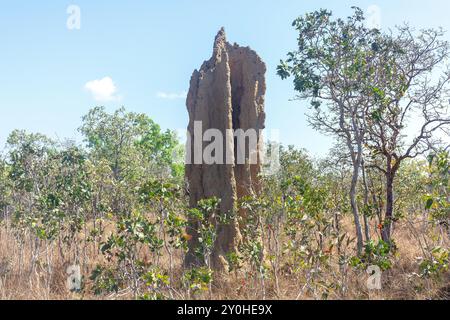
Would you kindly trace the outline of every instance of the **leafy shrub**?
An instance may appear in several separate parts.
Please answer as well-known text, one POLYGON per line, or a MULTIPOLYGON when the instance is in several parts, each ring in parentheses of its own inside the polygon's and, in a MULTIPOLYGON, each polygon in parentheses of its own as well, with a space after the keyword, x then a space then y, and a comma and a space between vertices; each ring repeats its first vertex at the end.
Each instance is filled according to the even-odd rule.
POLYGON ((395 242, 388 243, 380 239, 377 243, 370 241, 365 245, 363 254, 359 257, 357 256, 351 257, 350 264, 354 267, 365 269, 371 265, 375 265, 379 267, 383 271, 390 269, 393 265, 392 261, 393 255, 396 251, 395 242))
POLYGON ((430 257, 426 259, 422 259, 419 265, 419 270, 422 277, 438 276, 444 272, 448 271, 449 267, 449 250, 438 246, 432 249, 431 252, 430 257))

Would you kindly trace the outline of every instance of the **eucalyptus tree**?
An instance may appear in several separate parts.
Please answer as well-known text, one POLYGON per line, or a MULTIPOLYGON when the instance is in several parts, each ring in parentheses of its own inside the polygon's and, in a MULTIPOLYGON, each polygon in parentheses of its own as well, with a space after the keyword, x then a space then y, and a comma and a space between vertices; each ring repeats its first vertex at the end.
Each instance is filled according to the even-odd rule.
POLYGON ((425 154, 442 143, 440 136, 448 136, 450 125, 449 105, 450 97, 450 70, 447 64, 450 51, 449 45, 443 38, 444 34, 442 30, 427 29, 416 33, 408 25, 398 27, 391 33, 383 34, 375 44, 379 59, 379 64, 377 68, 376 79, 371 86, 369 94, 376 101, 371 106, 365 120, 367 148, 370 150, 369 165, 381 172, 385 178, 386 191, 385 198, 385 213, 382 231, 382 237, 384 241, 390 241, 392 224, 396 219, 394 211, 394 182, 402 163, 408 159, 413 159, 425 154))
POLYGON ((177 141, 174 133, 170 131, 162 132, 161 127, 146 115, 126 111, 123 107, 111 114, 107 113, 104 107, 95 107, 88 112, 82 119, 83 123, 79 130, 84 136, 89 148, 94 156, 100 158, 108 160, 116 180, 121 180, 128 175, 132 175, 130 168, 131 164, 139 163, 141 167, 147 169, 147 174, 154 173, 161 169, 163 165, 170 167, 172 163, 172 156, 173 150, 177 145, 177 141), (153 172, 148 171, 153 168, 153 172))
POLYGON ((88 147, 89 157, 94 164, 107 163, 112 173, 112 184, 113 192, 112 207, 113 211, 129 211, 131 203, 136 204, 137 198, 137 189, 150 179, 157 178, 167 178, 173 173, 172 168, 174 167, 173 154, 178 144, 175 134, 168 130, 164 133, 158 124, 151 120, 147 115, 129 112, 121 108, 110 114, 102 107, 94 107, 83 118, 83 123, 79 130, 83 134, 88 147))
MULTIPOLYGON (((9 176, 9 167, 4 158, 2 153, 0 153, 0 243, 4 244, 4 249, 8 253, 9 245, 9 241, 5 239, 4 234, 8 235, 10 228, 10 222, 11 202, 12 204, 11 197, 12 191, 9 176)), ((0 283, 1 286, 1 280, 0 283)))
MULTIPOLYGON (((279 65, 278 73, 283 79, 293 75, 295 90, 300 93, 298 98, 311 100, 312 109, 309 115, 310 123, 317 129, 345 142, 353 167, 353 177, 350 188, 350 200, 355 221, 359 249, 362 243, 356 199, 356 191, 362 165, 378 170, 385 179, 384 214, 382 225, 382 239, 390 243, 392 223, 395 219, 394 210, 394 182, 401 164, 405 159, 414 158, 424 154, 440 142, 436 133, 440 132, 447 136, 450 119, 448 115, 450 70, 446 64, 450 52, 448 43, 442 39, 444 31, 430 29, 421 31, 417 34, 408 26, 401 26, 388 33, 366 28, 362 11, 354 7, 354 14, 345 21, 341 19, 331 22, 331 13, 325 10, 318 11, 297 19, 293 24, 299 32, 298 50, 288 54, 288 59, 279 65), (415 123, 419 124, 415 134, 408 140, 415 123)), ((367 191, 367 181, 363 182, 367 191)))
POLYGON ((314 128, 343 142, 350 157, 353 169, 349 195, 351 207, 354 219, 357 242, 357 251, 361 252, 363 245, 363 239, 360 221, 360 211, 358 207, 356 196, 361 166, 363 161, 364 143, 366 133, 364 122, 367 111, 370 107, 372 100, 368 94, 368 88, 372 83, 378 62, 377 53, 374 47, 380 34, 377 29, 370 29, 365 26, 363 12, 358 8, 353 8, 354 14, 346 19, 332 19, 332 12, 325 10, 321 10, 306 14, 296 19, 292 24, 298 32, 298 49, 288 53, 287 61, 282 61, 278 67, 278 75, 284 79, 292 76, 294 80, 294 87, 298 94, 297 99, 309 99, 311 107, 308 116, 309 122, 314 128))
POLYGON ((6 146, 7 156, 7 160, 9 168, 8 177, 10 184, 14 206, 14 214, 16 222, 21 223, 26 223, 39 229, 39 226, 33 222, 43 215, 39 208, 39 200, 49 185, 50 178, 48 172, 50 168, 49 159, 57 152, 55 142, 42 134, 34 133, 30 133, 20 130, 15 130, 8 137, 6 146))

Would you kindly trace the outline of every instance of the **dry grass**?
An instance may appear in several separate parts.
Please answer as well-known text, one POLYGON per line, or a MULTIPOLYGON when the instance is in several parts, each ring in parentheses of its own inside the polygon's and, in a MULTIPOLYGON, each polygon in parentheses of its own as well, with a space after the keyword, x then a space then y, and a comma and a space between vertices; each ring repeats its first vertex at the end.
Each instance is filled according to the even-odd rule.
MULTIPOLYGON (((293 271, 288 265, 281 264, 278 279, 278 290, 272 275, 265 280, 265 293, 263 297, 261 284, 258 278, 253 276, 248 270, 230 274, 214 281, 211 293, 205 293, 195 298, 214 299, 318 299, 325 298, 322 286, 332 284, 344 284, 346 289, 338 288, 329 290, 327 299, 449 299, 449 272, 438 278, 423 278, 416 275, 418 268, 417 257, 423 256, 421 246, 408 225, 405 223, 396 227, 394 235, 398 248, 392 269, 382 274, 382 290, 368 290, 366 283, 368 274, 363 270, 355 270, 349 267, 340 270, 335 262, 332 267, 324 272, 308 285, 305 273, 293 271)), ((56 242, 48 246, 42 245, 36 250, 36 243, 31 236, 22 245, 7 226, 0 226, 0 299, 127 299, 134 298, 128 290, 107 296, 94 296, 90 287, 89 274, 98 262, 105 262, 93 243, 86 244, 78 243, 68 251, 60 252, 56 242), (67 277, 66 268, 71 265, 75 256, 78 256, 85 282, 85 289, 80 293, 70 293, 66 285, 67 277), (33 257, 32 252, 39 252, 33 257)), ((178 252, 174 258, 175 264, 173 288, 169 293, 173 299, 186 299, 195 297, 188 295, 181 284, 182 264, 182 253, 178 252)), ((168 257, 164 254, 158 262, 163 268, 168 266, 168 257)), ((346 220, 344 226, 347 230, 351 230, 351 220, 346 220)), ((152 261, 156 257, 144 252, 145 259, 152 261)), ((426 240, 432 244, 433 230, 426 240)), ((448 238, 441 245, 448 247, 448 238)))

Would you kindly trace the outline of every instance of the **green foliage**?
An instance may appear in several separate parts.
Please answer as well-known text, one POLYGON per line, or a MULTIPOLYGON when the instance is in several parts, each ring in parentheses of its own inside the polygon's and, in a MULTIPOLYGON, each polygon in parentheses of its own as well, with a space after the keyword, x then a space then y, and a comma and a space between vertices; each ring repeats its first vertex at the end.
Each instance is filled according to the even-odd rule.
MULTIPOLYGON (((385 270, 394 267, 395 246, 379 240, 367 241, 362 255, 353 258, 354 252, 348 248, 355 241, 348 233, 346 222, 350 211, 346 190, 351 175, 346 164, 335 160, 334 156, 323 160, 314 159, 303 150, 280 146, 280 170, 273 175, 261 176, 261 191, 252 196, 238 199, 234 210, 225 214, 220 211, 220 198, 202 199, 195 208, 189 208, 180 176, 167 174, 166 169, 178 164, 169 159, 169 153, 180 148, 173 136, 163 132, 145 116, 127 113, 122 109, 111 115, 97 107, 86 116, 81 130, 88 144, 88 149, 70 142, 57 143, 42 135, 16 131, 9 136, 5 159, 0 158, 0 222, 11 230, 23 255, 30 250, 32 268, 51 268, 51 257, 42 258, 55 247, 59 260, 79 264, 91 277, 83 280, 82 295, 91 292, 102 297, 131 297, 144 300, 173 299, 180 296, 202 298, 207 291, 212 296, 213 273, 210 259, 217 242, 217 227, 232 223, 239 224, 242 237, 237 252, 229 252, 226 257, 236 282, 245 273, 244 280, 235 287, 237 291, 244 289, 258 297, 266 298, 266 292, 277 291, 280 279, 289 277, 302 285, 302 293, 324 299, 345 296, 349 265, 359 268, 374 264, 385 270), (204 266, 187 270, 178 267, 187 250, 187 242, 195 237, 198 243, 195 253, 204 266), (89 263, 89 255, 95 256, 95 264, 89 263), (162 164, 163 172, 158 169, 162 164)), ((430 157, 428 167, 422 161, 410 160, 401 168, 396 185, 396 217, 411 217, 429 212, 429 224, 445 229, 448 219, 449 163, 447 153, 438 153, 430 157)), ((364 191, 361 185, 357 198, 362 212, 373 225, 383 204, 378 197, 386 191, 381 180, 372 170, 368 170, 369 202, 363 203, 364 191)), ((438 277, 448 271, 448 250, 442 246, 425 253, 419 267, 422 278, 438 277)), ((384 94, 375 90, 380 98, 384 94)))
POLYGON ((63 241, 69 242, 82 227, 86 218, 85 204, 91 199, 89 178, 85 166, 85 155, 79 148, 71 144, 61 147, 43 135, 35 134, 29 134, 23 131, 15 131, 9 136, 7 146, 9 160, 8 167, 11 190, 15 190, 9 195, 15 200, 13 212, 14 219, 13 223, 22 232, 31 229, 40 240, 53 240, 66 231, 63 241))
POLYGON ((439 152, 436 154, 431 154, 428 159, 429 161, 429 181, 430 191, 424 196, 425 208, 430 214, 430 220, 434 223, 444 225, 448 230, 450 222, 450 186, 449 182, 450 174, 450 158, 448 152, 439 152))
MULTIPOLYGON (((264 259, 264 244, 262 234, 264 227, 264 221, 267 217, 268 204, 264 200, 251 197, 246 197, 241 199, 238 208, 246 213, 240 217, 241 232, 243 237, 243 241, 240 247, 240 252, 242 255, 241 259, 251 263, 263 277, 265 272, 264 259)), ((236 265, 236 259, 234 259, 234 265, 236 265)), ((233 260, 233 256, 231 256, 232 262, 233 260)))
POLYGON ((144 281, 147 288, 147 292, 142 295, 139 299, 144 300, 165 300, 168 298, 163 294, 161 292, 161 288, 170 286, 170 280, 168 275, 158 269, 152 269, 143 275, 142 278, 144 281))
POLYGON ((57 244, 63 259, 69 258, 75 263, 79 262, 80 238, 84 239, 83 249, 85 253, 90 242, 106 259, 107 263, 98 265, 92 272, 93 289, 95 293, 117 292, 129 286, 137 297, 140 293, 155 298, 160 295, 163 288, 156 294, 149 275, 157 269, 141 256, 142 251, 159 257, 164 246, 169 251, 185 248, 184 230, 187 222, 183 215, 184 201, 179 184, 184 169, 176 159, 182 156, 182 149, 174 133, 170 131, 162 132, 159 126, 144 114, 128 113, 123 107, 110 115, 101 107, 95 107, 85 116, 80 130, 87 144, 87 151, 71 142, 57 143, 41 134, 33 134, 17 130, 11 133, 7 141, 7 158, 0 161, 0 206, 11 216, 16 238, 23 242, 30 230, 37 240, 32 250, 38 250, 41 245, 57 244), (104 230, 108 225, 111 233, 107 237, 104 230), (70 252, 71 257, 64 257, 66 252, 70 252))
POLYGON ((422 260, 419 265, 419 269, 421 277, 437 277, 444 273, 448 271, 449 265, 449 250, 438 246, 431 250, 430 257, 422 260))
POLYGON ((210 268, 206 267, 200 267, 198 268, 193 268, 189 270, 184 273, 183 278, 184 285, 190 289, 194 294, 196 294, 209 290, 209 286, 213 280, 213 272, 210 268))
POLYGON ((0 157, 0 211, 4 211, 8 206, 11 202, 11 189, 10 180, 8 179, 9 175, 9 167, 6 162, 2 159, 0 157))
POLYGON ((120 217, 117 223, 117 234, 111 235, 101 248, 102 253, 108 254, 110 259, 113 255, 118 258, 120 262, 133 258, 135 246, 139 244, 146 245, 153 252, 158 251, 162 246, 162 240, 157 237, 155 224, 142 214, 138 212, 134 212, 129 215, 120 217))
POLYGON ((214 197, 207 199, 203 199, 198 202, 196 208, 192 208, 188 210, 187 217, 197 222, 198 244, 195 253, 198 257, 202 259, 207 266, 210 266, 210 258, 216 239, 217 235, 216 231, 218 222, 223 218, 219 217, 218 212, 220 200, 214 197))
POLYGON ((139 114, 130 112, 126 112, 124 108, 119 109, 112 114, 108 114, 103 107, 96 107, 83 117, 83 124, 79 130, 85 137, 85 139, 94 156, 98 158, 106 159, 109 163, 115 178, 120 181, 126 178, 138 178, 150 172, 155 175, 159 175, 166 176, 171 173, 180 174, 180 169, 174 170, 177 172, 171 172, 172 169, 174 152, 179 152, 178 146, 178 142, 174 133, 170 131, 162 132, 160 127, 147 116, 144 114, 139 114))
POLYGON ((300 93, 300 98, 310 98, 312 107, 318 109, 331 92, 335 92, 350 94, 367 94, 367 89, 364 85, 374 76, 375 69, 372 64, 374 55, 379 53, 373 48, 379 48, 379 30, 365 28, 363 13, 361 9, 354 7, 354 13, 347 20, 339 19, 332 20, 332 12, 325 10, 320 10, 306 14, 296 19, 292 24, 298 33, 298 50, 289 52, 285 61, 281 61, 277 68, 278 75, 283 79, 293 77, 294 89, 300 93), (339 79, 347 79, 339 83, 339 79))
POLYGON ((388 243, 382 240, 377 241, 379 242, 369 241, 365 246, 363 255, 359 257, 351 257, 350 263, 353 267, 365 269, 371 265, 377 265, 383 271, 391 269, 392 265, 392 259, 395 252, 396 248, 394 243, 388 243))
POLYGON ((116 278, 116 270, 109 268, 103 266, 97 265, 92 272, 90 278, 93 282, 93 290, 94 294, 99 295, 105 293, 118 292, 121 285, 120 280, 116 278))
POLYGON ((116 225, 116 232, 110 235, 106 241, 101 244, 100 251, 107 259, 107 261, 112 262, 114 273, 109 272, 105 275, 112 275, 116 281, 113 282, 110 277, 104 276, 104 272, 98 272, 98 270, 111 270, 104 266, 96 268, 91 278, 97 281, 100 288, 104 287, 109 288, 120 289, 119 284, 123 286, 131 286, 136 297, 139 296, 144 286, 153 290, 155 283, 150 283, 151 278, 149 272, 154 272, 150 264, 138 254, 143 251, 158 255, 164 244, 163 240, 158 237, 157 230, 157 225, 151 221, 144 215, 138 212, 131 212, 133 213, 118 218, 116 225), (108 285, 112 282, 116 286, 105 286, 105 283, 108 285))

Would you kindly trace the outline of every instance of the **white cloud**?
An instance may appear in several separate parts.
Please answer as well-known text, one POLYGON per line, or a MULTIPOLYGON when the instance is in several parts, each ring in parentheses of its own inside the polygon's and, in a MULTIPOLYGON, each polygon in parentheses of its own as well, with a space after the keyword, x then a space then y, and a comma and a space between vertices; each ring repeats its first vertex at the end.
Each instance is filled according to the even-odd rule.
POLYGON ((171 100, 178 99, 185 99, 187 96, 187 92, 185 91, 183 91, 179 93, 167 92, 158 92, 157 95, 158 98, 171 100))
POLYGON ((113 81, 110 77, 104 77, 103 79, 95 80, 90 81, 85 84, 85 89, 89 91, 93 96, 96 101, 109 101, 120 100, 120 96, 116 96, 117 88, 113 81))

